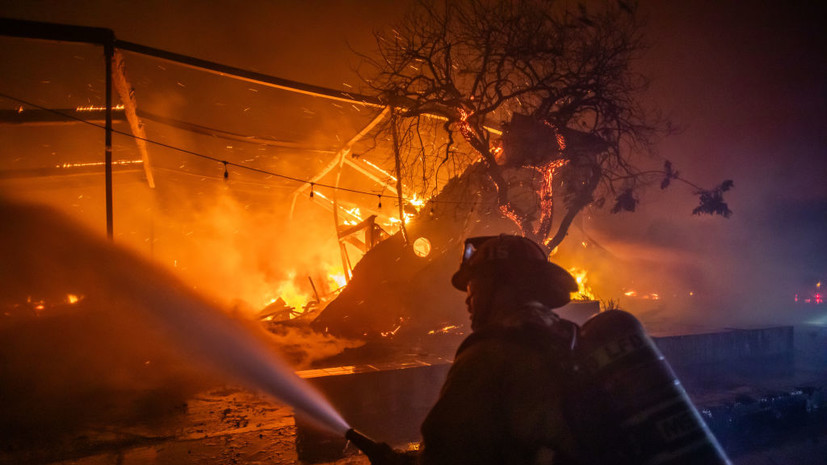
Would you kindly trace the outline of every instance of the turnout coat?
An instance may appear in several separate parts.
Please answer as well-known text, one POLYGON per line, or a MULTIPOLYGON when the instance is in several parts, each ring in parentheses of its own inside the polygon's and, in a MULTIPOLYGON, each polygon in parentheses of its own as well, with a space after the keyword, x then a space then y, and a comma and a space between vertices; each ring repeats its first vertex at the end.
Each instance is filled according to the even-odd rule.
POLYGON ((576 449, 573 435, 567 426, 563 406, 572 348, 577 330, 576 324, 560 319, 548 308, 538 303, 529 303, 498 322, 472 334, 461 344, 437 402, 422 425, 422 451, 418 461, 425 465, 562 464, 577 463, 574 459, 576 449))

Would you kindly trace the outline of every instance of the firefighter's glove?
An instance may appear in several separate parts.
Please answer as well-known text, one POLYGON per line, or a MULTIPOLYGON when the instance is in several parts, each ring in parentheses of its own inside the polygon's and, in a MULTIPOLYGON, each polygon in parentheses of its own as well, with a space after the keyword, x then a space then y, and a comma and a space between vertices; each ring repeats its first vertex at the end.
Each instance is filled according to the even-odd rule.
POLYGON ((416 465, 418 454, 414 451, 410 452, 406 452, 393 449, 386 443, 378 443, 371 451, 366 453, 372 465, 416 465))

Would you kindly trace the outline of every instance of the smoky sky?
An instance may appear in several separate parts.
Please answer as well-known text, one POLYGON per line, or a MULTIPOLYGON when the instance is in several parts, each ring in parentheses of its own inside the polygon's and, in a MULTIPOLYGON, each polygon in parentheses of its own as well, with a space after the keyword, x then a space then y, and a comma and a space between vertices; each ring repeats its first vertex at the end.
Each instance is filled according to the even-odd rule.
MULTIPOLYGON (((645 104, 661 109, 680 130, 657 144, 658 157, 671 160, 682 174, 700 186, 709 188, 726 179, 734 179, 735 189, 726 196, 734 215, 729 219, 691 216, 696 201, 690 188, 674 185, 667 193, 652 189, 642 196, 638 213, 610 217, 605 211, 589 211, 584 226, 603 239, 605 248, 635 249, 638 244, 654 244, 693 255, 693 273, 727 276, 727 285, 742 286, 746 295, 775 286, 779 301, 827 276, 827 186, 827 134, 827 52, 822 32, 825 16, 817 2, 754 2, 695 0, 680 2, 643 1, 641 7, 647 21, 646 34, 649 47, 635 66, 653 80, 645 104), (709 272, 700 263, 718 270, 709 272)), ((138 2, 116 1, 2 1, 0 11, 7 17, 113 28, 118 38, 291 79, 340 89, 359 84, 354 68, 360 60, 353 50, 372 52, 372 31, 391 26, 411 2, 361 1, 154 1, 138 2)), ((751 296, 748 306, 756 306, 760 298, 751 296)))

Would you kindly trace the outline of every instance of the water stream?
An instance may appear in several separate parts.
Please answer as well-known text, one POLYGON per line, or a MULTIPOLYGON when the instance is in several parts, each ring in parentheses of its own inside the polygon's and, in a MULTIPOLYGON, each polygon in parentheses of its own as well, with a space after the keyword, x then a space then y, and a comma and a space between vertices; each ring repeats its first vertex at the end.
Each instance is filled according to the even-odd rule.
POLYGON ((124 307, 142 314, 164 330, 188 357, 196 357, 217 368, 230 379, 286 403, 332 433, 343 436, 350 427, 324 397, 298 376, 272 349, 264 337, 228 315, 167 272, 126 249, 106 241, 102 236, 91 233, 63 215, 47 208, 10 203, 0 199, 0 214, 4 219, 0 224, 0 295, 5 303, 21 296, 46 282, 51 288, 69 288, 104 296, 114 306, 124 303, 124 307))

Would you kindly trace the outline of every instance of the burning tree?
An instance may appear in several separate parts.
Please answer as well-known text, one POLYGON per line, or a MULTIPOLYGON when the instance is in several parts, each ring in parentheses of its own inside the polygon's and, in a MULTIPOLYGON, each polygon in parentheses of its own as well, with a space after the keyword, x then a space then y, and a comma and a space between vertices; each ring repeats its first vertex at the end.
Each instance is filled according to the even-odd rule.
MULTIPOLYGON (((580 4, 574 9, 561 2, 533 0, 472 0, 450 1, 421 0, 391 33, 377 33, 378 58, 364 57, 369 71, 362 73, 366 86, 393 110, 384 130, 392 142, 398 176, 419 187, 432 201, 427 215, 420 214, 408 228, 435 235, 468 234, 468 215, 508 218, 526 236, 552 249, 563 241, 573 220, 588 204, 602 207, 608 198, 614 202, 611 212, 635 211, 639 187, 661 180, 662 189, 676 179, 692 185, 701 202, 695 213, 730 215, 721 194, 732 186, 731 180, 709 191, 683 180, 667 160, 662 170, 645 170, 634 158, 651 150, 654 136, 669 129, 668 123, 645 109, 638 98, 648 81, 631 66, 645 48, 636 4, 618 0, 593 7, 580 4), (450 170, 453 179, 439 189, 440 170, 450 170)), ((376 250, 366 255, 359 267, 387 269, 376 262, 402 256, 399 248, 409 242, 404 228, 393 252, 376 250)), ((338 313, 347 292, 331 310, 338 313)), ((351 287, 360 287, 356 271, 351 287)))
MULTIPOLYGON (((646 112, 637 98, 647 85, 647 79, 632 69, 632 63, 645 49, 635 5, 618 0, 591 10, 580 4, 575 12, 556 2, 529 0, 510 1, 474 0, 451 2, 423 0, 391 34, 376 34, 380 59, 367 59, 374 71, 365 81, 380 98, 396 109, 392 124, 402 126, 409 137, 399 143, 408 156, 398 160, 404 170, 414 171, 411 162, 422 161, 421 118, 439 116, 448 140, 438 164, 443 164, 458 156, 453 143, 456 133, 480 156, 486 174, 497 189, 497 206, 518 224, 524 234, 553 248, 561 242, 574 217, 589 204, 603 205, 607 198, 614 197, 614 212, 635 210, 637 189, 657 175, 664 176, 663 188, 679 176, 667 162, 664 171, 643 171, 632 162, 634 152, 649 151, 653 135, 669 125, 646 112), (526 167, 539 174, 539 201, 529 210, 511 199, 508 171, 526 167), (564 215, 553 232, 552 188, 562 189, 564 215)), ((712 201, 711 192, 695 187, 705 205, 712 201)), ((724 214, 729 210, 702 206, 695 211, 724 214)))

